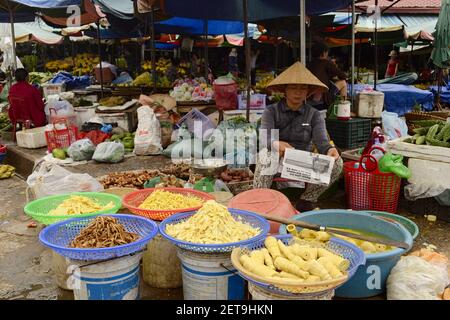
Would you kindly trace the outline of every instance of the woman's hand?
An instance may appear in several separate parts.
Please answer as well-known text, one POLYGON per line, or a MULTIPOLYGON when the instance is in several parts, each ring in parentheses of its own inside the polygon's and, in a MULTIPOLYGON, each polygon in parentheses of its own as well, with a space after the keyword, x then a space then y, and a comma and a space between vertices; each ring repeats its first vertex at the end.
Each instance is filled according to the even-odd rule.
POLYGON ((284 156, 285 150, 289 148, 293 148, 289 143, 282 141, 274 141, 273 144, 273 148, 278 151, 281 157, 284 156))
POLYGON ((327 153, 328 156, 335 158, 335 160, 338 160, 340 156, 336 148, 330 148, 327 153))

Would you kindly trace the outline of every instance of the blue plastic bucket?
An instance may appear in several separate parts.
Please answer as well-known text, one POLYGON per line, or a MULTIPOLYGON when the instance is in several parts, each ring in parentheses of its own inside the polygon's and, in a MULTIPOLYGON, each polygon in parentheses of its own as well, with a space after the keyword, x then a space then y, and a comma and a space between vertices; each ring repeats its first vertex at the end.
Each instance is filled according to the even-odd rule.
POLYGON ((72 274, 68 280, 68 287, 74 291, 74 296, 75 300, 135 300, 139 299, 139 289, 140 277, 139 272, 142 253, 138 253, 111 260, 94 262, 88 261, 70 260, 69 269, 72 274))
POLYGON ((178 255, 181 261, 183 285, 183 290, 184 300, 243 300, 245 293, 245 280, 239 276, 236 270, 231 263, 231 253, 200 253, 188 251, 183 249, 178 249, 178 255))
MULTIPOLYGON (((412 248, 413 240, 411 233, 402 225, 393 221, 389 221, 375 217, 363 212, 343 210, 331 209, 329 210, 321 210, 304 213, 291 217, 293 219, 316 224, 327 226, 365 231, 387 237, 393 240, 402 241, 408 243, 412 248)), ((384 253, 370 254, 366 254, 366 264, 359 267, 353 277, 336 290, 336 296, 346 298, 365 298, 375 296, 384 293, 386 288, 386 282, 391 270, 395 265, 403 254, 405 254, 408 250, 398 248, 384 253)), ((280 226, 280 233, 286 233, 285 225, 280 226)))

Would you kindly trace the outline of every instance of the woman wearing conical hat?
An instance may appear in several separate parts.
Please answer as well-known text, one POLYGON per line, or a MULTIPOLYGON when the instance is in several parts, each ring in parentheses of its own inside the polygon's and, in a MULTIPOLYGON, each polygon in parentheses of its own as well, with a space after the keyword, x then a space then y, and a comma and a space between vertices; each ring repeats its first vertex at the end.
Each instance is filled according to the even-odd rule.
MULTIPOLYGON (((343 163, 336 148, 330 144, 326 129, 325 121, 320 113, 306 102, 309 97, 319 92, 324 92, 329 89, 318 79, 301 63, 297 62, 281 74, 269 84, 268 89, 274 92, 281 92, 285 94, 285 98, 278 103, 270 105, 265 109, 262 118, 261 129, 266 129, 268 134, 267 148, 278 152, 279 156, 283 156, 286 149, 291 148, 306 151, 313 151, 313 144, 321 154, 327 155, 336 158, 332 173, 330 186, 338 179, 342 171, 343 163), (276 135, 273 130, 278 130, 278 138, 276 135)), ((267 150, 260 151, 256 170, 254 188, 270 188, 274 172, 266 169, 277 159, 270 158, 278 155, 267 150)), ((327 190, 328 186, 322 186, 309 183, 296 206, 300 212, 315 209, 318 197, 327 190)))

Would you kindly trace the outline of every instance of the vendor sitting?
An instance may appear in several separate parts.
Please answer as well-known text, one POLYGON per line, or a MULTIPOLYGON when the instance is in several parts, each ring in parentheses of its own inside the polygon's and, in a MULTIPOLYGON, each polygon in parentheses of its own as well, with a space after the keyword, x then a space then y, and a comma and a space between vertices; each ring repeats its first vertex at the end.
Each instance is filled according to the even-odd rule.
POLYGON ((31 127, 43 127, 46 123, 46 117, 44 109, 45 107, 42 96, 38 89, 28 83, 28 72, 22 68, 16 70, 15 75, 16 83, 12 85, 9 91, 9 118, 13 124, 29 122, 31 127))
MULTIPOLYGON (((262 117, 261 129, 266 129, 268 135, 267 148, 259 152, 256 166, 254 188, 271 188, 273 177, 278 172, 278 167, 274 168, 274 163, 278 163, 278 156, 282 156, 287 148, 293 148, 305 151, 313 151, 313 144, 321 154, 330 156, 336 159, 331 175, 330 186, 338 179, 342 171, 343 163, 337 150, 329 142, 324 119, 319 112, 306 102, 308 98, 316 93, 325 92, 328 88, 298 61, 281 74, 269 84, 268 90, 285 93, 285 99, 276 104, 269 105, 265 110, 262 117), (278 141, 274 136, 273 129, 278 130, 278 141), (268 147, 277 152, 268 152, 268 147)), ((307 184, 305 191, 296 205, 296 209, 301 212, 313 210, 320 195, 326 191, 329 186, 307 184)))

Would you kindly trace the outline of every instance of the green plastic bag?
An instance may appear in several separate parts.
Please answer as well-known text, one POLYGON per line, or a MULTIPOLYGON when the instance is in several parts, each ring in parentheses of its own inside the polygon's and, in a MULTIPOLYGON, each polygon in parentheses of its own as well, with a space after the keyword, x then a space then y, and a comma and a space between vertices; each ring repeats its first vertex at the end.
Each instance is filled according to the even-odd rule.
POLYGON ((386 173, 393 173, 401 178, 408 179, 411 177, 411 170, 407 167, 403 165, 403 155, 395 155, 391 153, 387 153, 379 160, 378 165, 380 171, 386 173))

